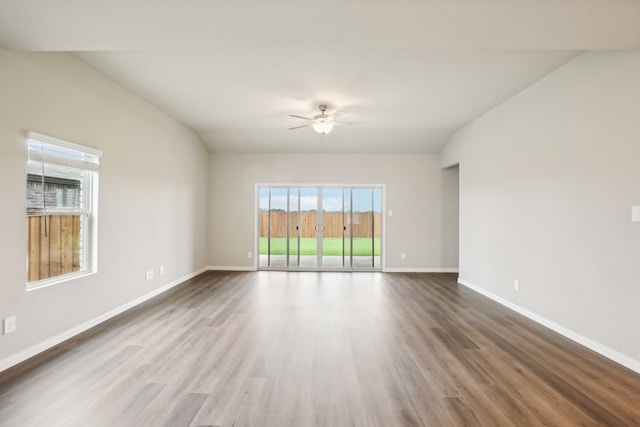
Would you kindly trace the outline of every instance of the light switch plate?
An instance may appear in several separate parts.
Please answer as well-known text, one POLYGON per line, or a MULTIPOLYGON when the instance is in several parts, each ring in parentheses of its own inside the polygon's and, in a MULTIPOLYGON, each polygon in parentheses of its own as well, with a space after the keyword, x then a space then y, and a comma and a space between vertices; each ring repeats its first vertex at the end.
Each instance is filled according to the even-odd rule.
POLYGON ((640 206, 632 206, 632 222, 640 222, 640 206))
POLYGON ((16 316, 12 316, 5 318, 3 322, 3 333, 4 335, 12 333, 16 331, 16 316))

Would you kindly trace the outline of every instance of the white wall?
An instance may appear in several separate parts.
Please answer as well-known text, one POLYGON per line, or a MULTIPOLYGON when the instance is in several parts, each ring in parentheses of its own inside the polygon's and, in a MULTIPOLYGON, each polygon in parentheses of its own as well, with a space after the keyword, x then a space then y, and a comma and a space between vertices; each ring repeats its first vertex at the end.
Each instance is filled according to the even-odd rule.
POLYGON ((452 166, 442 170, 442 225, 441 229, 442 237, 442 260, 441 264, 449 269, 457 270, 459 266, 459 166, 452 166))
POLYGON ((456 133, 442 154, 443 166, 460 163, 460 279, 465 281, 636 361, 640 360, 640 223, 631 223, 631 205, 640 205, 640 51, 585 53, 456 133), (514 291, 514 279, 520 279, 521 291, 514 291))
POLYGON ((438 156, 422 155, 340 155, 318 154, 210 154, 209 203, 210 218, 209 229, 209 265, 217 267, 253 267, 253 260, 247 258, 247 252, 254 250, 254 227, 255 183, 369 184, 386 184, 386 208, 393 211, 393 217, 385 217, 387 230, 386 253, 386 269, 420 270, 447 267, 442 265, 442 211, 441 207, 442 177, 438 156), (408 254, 405 260, 400 259, 401 252, 408 254))
POLYGON ((207 152, 194 133, 68 54, 21 54, 0 50, 0 198, 2 205, 0 212, 1 259, 0 318, 17 315, 17 333, 0 336, 0 362, 100 316, 206 266, 207 152), (25 216, 26 158, 25 137, 28 131, 35 131, 102 150, 99 199, 99 245, 98 274, 29 292, 25 292, 26 268, 25 216), (155 268, 156 279, 144 281, 144 271, 155 268), (165 276, 157 277, 159 265, 165 265, 165 276))

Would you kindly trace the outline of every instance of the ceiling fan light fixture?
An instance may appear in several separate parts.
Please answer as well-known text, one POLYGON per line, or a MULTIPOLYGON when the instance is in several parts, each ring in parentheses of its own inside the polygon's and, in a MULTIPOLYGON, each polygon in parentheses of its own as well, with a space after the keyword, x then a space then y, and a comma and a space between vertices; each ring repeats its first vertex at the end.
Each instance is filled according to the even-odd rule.
POLYGON ((304 125, 291 127, 289 130, 299 129, 305 127, 312 127, 314 131, 322 135, 325 135, 331 132, 336 123, 348 123, 335 121, 335 119, 341 117, 347 113, 341 110, 338 110, 331 114, 326 114, 327 106, 323 104, 318 106, 320 113, 312 117, 308 117, 292 114, 288 115, 291 117, 306 120, 310 123, 304 125))
POLYGON ((334 122, 329 120, 325 120, 321 121, 315 121, 312 126, 315 131, 320 134, 325 135, 329 133, 330 133, 333 128, 334 124, 334 122))

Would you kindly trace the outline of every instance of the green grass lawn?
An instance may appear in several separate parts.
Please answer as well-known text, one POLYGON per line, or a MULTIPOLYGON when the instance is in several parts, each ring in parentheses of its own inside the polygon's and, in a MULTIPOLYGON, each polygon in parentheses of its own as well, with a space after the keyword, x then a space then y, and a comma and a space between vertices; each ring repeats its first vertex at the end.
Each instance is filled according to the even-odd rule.
MULTIPOLYGON (((342 256, 343 238, 323 238, 323 255, 328 256, 342 256)), ((353 256, 372 256, 371 238, 353 238, 353 256)), ((300 238, 300 255, 317 255, 317 242, 316 238, 300 238)), ((286 255, 286 237, 280 238, 271 238, 271 255, 286 255)), ((265 256, 268 252, 267 241, 267 237, 260 237, 260 254, 265 256)), ((290 238, 290 254, 297 254, 297 238, 290 238)), ((380 255, 380 239, 375 237, 374 241, 376 257, 380 255)), ((350 244, 349 239, 345 239, 344 242, 345 255, 349 255, 350 251, 350 244)))

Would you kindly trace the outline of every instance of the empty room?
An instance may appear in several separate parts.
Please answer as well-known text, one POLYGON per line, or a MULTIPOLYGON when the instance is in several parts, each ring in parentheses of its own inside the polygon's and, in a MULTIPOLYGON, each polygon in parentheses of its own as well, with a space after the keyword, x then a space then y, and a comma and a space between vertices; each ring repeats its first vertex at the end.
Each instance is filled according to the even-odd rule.
POLYGON ((412 2, 259 2, 100 0, 91 2, 25 0, 0 2, 0 201, 0 426, 640 426, 640 20, 639 0, 447 0, 412 2))

